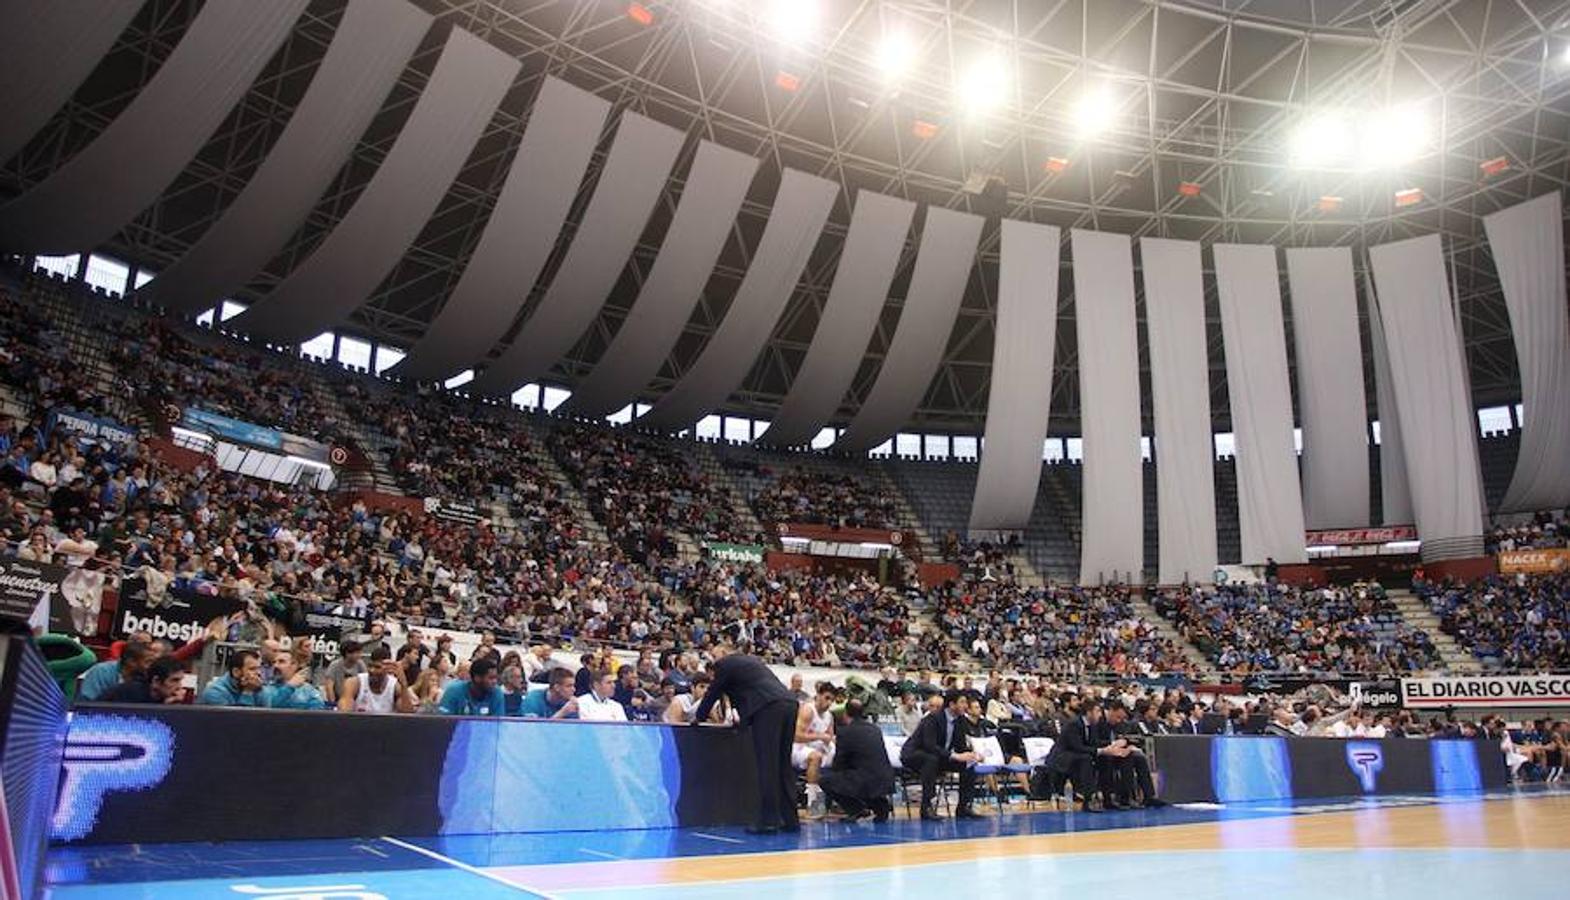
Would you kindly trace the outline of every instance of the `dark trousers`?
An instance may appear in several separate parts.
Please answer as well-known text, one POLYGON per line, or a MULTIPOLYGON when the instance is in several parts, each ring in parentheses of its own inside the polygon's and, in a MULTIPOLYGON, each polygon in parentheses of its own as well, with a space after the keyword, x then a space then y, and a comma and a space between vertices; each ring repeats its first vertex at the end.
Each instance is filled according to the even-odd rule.
POLYGON ((1059 771, 1063 773, 1073 785, 1074 791, 1078 798, 1088 802, 1099 788, 1098 766, 1096 758, 1088 754, 1078 755, 1065 754, 1066 758, 1060 766, 1059 771))
POLYGON ((820 774, 819 784, 828 800, 834 803, 849 816, 856 816, 867 810, 885 818, 891 811, 891 804, 888 796, 867 797, 861 796, 862 790, 854 778, 847 777, 846 773, 829 769, 820 774))
POLYGON ((759 791, 758 827, 771 828, 780 827, 793 828, 800 827, 794 795, 795 775, 790 761, 798 707, 796 701, 786 699, 767 704, 754 715, 750 725, 759 791))
POLYGON ((930 812, 936 793, 937 782, 941 771, 953 771, 959 773, 959 809, 970 809, 976 780, 974 770, 967 765, 917 750, 910 750, 902 760, 902 764, 908 769, 918 773, 922 783, 922 809, 930 812))
POLYGON ((1121 759, 1109 758, 1112 789, 1116 791, 1118 798, 1125 802, 1132 802, 1136 787, 1143 801, 1147 802, 1157 798, 1147 757, 1141 752, 1137 751, 1121 759))

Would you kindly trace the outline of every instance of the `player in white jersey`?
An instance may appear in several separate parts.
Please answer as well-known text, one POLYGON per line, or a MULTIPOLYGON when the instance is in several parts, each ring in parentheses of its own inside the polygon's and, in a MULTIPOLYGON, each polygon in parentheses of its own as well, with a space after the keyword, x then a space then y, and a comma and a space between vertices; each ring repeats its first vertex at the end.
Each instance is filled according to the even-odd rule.
POLYGON ((806 775, 809 816, 821 816, 824 811, 824 794, 818 784, 820 768, 832 764, 834 748, 833 717, 829 711, 835 700, 834 688, 829 683, 820 683, 812 701, 801 703, 797 718, 795 737, 792 752, 792 764, 796 769, 804 771, 806 775))

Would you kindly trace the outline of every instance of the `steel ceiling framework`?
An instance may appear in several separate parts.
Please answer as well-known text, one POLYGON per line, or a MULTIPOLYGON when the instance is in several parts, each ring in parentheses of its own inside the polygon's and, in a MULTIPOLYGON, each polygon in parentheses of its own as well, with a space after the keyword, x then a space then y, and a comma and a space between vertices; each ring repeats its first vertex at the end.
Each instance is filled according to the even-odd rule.
MULTIPOLYGON (((645 399, 663 392, 690 366, 723 316, 764 227, 782 166, 837 180, 843 189, 826 233, 771 340, 728 410, 768 420, 801 363, 827 297, 855 189, 871 189, 929 204, 1057 224, 1192 240, 1352 246, 1365 282, 1364 250, 1372 244, 1437 231, 1445 240, 1478 404, 1513 402, 1520 396, 1509 323, 1482 230, 1482 215, 1565 185, 1570 177, 1570 1, 1484 0, 824 0, 815 36, 799 47, 780 43, 751 0, 645 0, 654 22, 634 22, 624 0, 416 0, 439 19, 354 155, 288 248, 249 286, 252 293, 276 285, 342 217, 391 145, 434 62, 447 26, 466 28, 523 60, 522 75, 416 244, 343 331, 400 346, 411 344, 446 299, 489 216, 541 77, 552 74, 689 133, 678 176, 700 137, 756 154, 764 164, 693 318, 645 399), (1308 111, 1327 107, 1368 108, 1421 101, 1435 124, 1432 151, 1396 172, 1297 171, 1287 163, 1286 136, 1308 111), (988 114, 968 115, 955 101, 955 77, 981 52, 1003 53, 1011 75, 1006 102, 988 114), (888 27, 904 30, 919 46, 918 64, 899 84, 885 84, 877 63, 877 42, 888 27), (1092 86, 1111 92, 1116 124, 1093 142, 1075 138, 1074 104, 1092 86), (1421 187, 1425 202, 1397 209, 1394 190, 1421 187), (1509 171, 1484 179, 1478 164, 1502 155, 1509 171), (1340 211, 1317 212, 1322 194, 1345 198, 1340 211), (1050 156, 1070 161, 1059 174, 1043 168, 1050 156), (1178 193, 1181 181, 1201 185, 1198 197, 1178 193), (798 80, 792 91, 776 83, 781 71, 798 80), (990 179, 1007 193, 973 191, 990 179), (927 139, 914 134, 917 121, 935 129, 927 139)), ((342 2, 317 0, 251 91, 176 183, 105 250, 156 271, 188 248, 232 201, 282 130, 329 42, 342 2)), ((51 125, 0 172, 0 190, 13 194, 41 180, 111 121, 166 57, 200 5, 192 0, 151 0, 114 50, 51 125)), ((910 430, 980 433, 991 361, 998 230, 992 221, 941 368, 910 430)), ((568 387, 595 362, 621 322, 651 265, 682 187, 675 177, 601 316, 551 378, 568 387)), ((1053 433, 1078 433, 1076 340, 1065 246, 1055 362, 1053 433)), ((838 421, 846 421, 870 388, 897 320, 915 252, 910 240, 886 309, 838 421)), ((1224 368, 1213 284, 1207 284, 1213 404, 1218 429, 1227 427, 1224 368)), ((605 148, 603 143, 564 232, 569 236, 588 199, 605 148)), ((548 284, 567 241, 562 240, 539 284, 548 284)))

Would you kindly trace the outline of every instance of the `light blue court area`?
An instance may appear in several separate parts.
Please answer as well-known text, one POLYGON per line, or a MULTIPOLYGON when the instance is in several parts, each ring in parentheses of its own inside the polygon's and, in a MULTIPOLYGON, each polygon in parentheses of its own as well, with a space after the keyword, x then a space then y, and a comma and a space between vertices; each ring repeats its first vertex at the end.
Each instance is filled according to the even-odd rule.
MULTIPOLYGON (((1510 850, 1251 850, 1031 855, 814 875, 677 884, 637 889, 637 900, 698 900, 744 897, 748 900, 870 900, 874 898, 949 900, 956 898, 1057 898, 1174 896, 1223 900, 1316 900, 1328 896, 1439 900, 1476 900, 1480 897, 1508 897, 1514 900, 1570 897, 1570 852, 1510 850)), ((563 900, 607 900, 629 896, 626 888, 556 891, 552 895, 563 900)))
POLYGON ((807 823, 799 834, 756 837, 738 828, 673 829, 357 839, 55 847, 47 860, 48 895, 58 900, 270 897, 279 900, 450 900, 551 897, 582 900, 632 896, 639 900, 744 896, 746 900, 915 898, 1142 897, 1156 892, 1231 900, 1304 900, 1330 893, 1429 900, 1570 898, 1570 791, 1541 788, 1438 798, 1417 796, 1196 806, 1095 815, 1065 812, 1016 813, 961 822, 807 823))

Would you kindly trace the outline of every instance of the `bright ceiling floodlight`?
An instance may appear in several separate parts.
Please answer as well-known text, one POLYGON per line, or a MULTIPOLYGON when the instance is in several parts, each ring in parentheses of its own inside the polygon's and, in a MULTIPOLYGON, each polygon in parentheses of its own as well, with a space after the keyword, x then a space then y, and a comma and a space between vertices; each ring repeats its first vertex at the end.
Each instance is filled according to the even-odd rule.
POLYGON ((777 38, 786 43, 801 43, 810 37, 817 26, 819 15, 819 5, 817 0, 770 0, 765 13, 765 19, 777 38))
POLYGON ((1116 113, 1116 101, 1110 88, 1104 85, 1089 90, 1080 98, 1075 107, 1074 115, 1075 125, 1080 137, 1086 139, 1093 139, 1108 130, 1114 122, 1116 113))
POLYGON ((1338 111, 1325 111, 1311 115, 1297 126, 1291 137, 1290 156, 1294 165, 1308 168, 1334 165, 1345 161, 1352 151, 1353 143, 1351 129, 1345 115, 1338 111))
POLYGON ((891 30, 885 33, 879 44, 877 51, 877 62, 884 79, 891 81, 898 80, 913 67, 917 56, 917 45, 904 31, 891 30))
POLYGON ((1358 134, 1358 163, 1363 168, 1387 168, 1399 166, 1417 159, 1429 145, 1430 135, 1428 118, 1419 106, 1409 105, 1374 111, 1364 116, 1358 134))
POLYGON ((999 53, 990 53, 975 60, 964 72, 957 85, 959 103, 967 114, 978 114, 986 112, 1002 104, 1006 98, 1008 86, 1008 76, 1004 58, 999 53))

